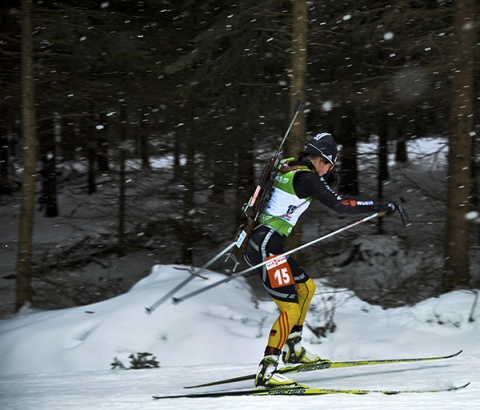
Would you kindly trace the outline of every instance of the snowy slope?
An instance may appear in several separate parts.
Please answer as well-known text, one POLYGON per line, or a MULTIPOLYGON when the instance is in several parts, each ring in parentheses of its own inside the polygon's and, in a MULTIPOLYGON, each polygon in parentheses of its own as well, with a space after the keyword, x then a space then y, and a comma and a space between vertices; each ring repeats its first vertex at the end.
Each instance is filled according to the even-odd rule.
MULTIPOLYGON (((144 309, 185 278, 189 274, 172 266, 156 266, 150 276, 140 281, 126 294, 92 305, 48 312, 23 311, 17 316, 0 321, 0 409, 36 409, 174 409, 219 409, 232 408, 269 409, 284 405, 306 409, 321 408, 336 409, 475 409, 480 405, 480 328, 474 293, 457 291, 413 306, 386 310, 362 302, 349 291, 341 291, 325 288, 319 280, 313 309, 307 320, 312 329, 323 325, 326 311, 334 305, 337 329, 326 338, 319 339, 307 329, 305 337, 307 348, 333 360, 375 359, 443 355, 465 350, 460 356, 447 361, 320 371, 297 376, 297 380, 312 386, 339 388, 416 388, 443 387, 472 382, 466 390, 450 393, 408 394, 397 396, 372 395, 364 396, 267 397, 242 397, 231 399, 186 399, 155 401, 150 398, 154 394, 181 394, 182 386, 254 372, 263 352, 269 328, 276 316, 274 303, 253 301, 247 284, 240 279, 224 284, 177 305, 167 302, 151 315, 146 315, 144 309), (110 370, 110 364, 115 357, 128 366, 128 356, 140 352, 153 353, 161 368, 144 370, 110 370)), ((208 280, 194 279, 180 295, 223 278, 220 274, 208 272, 208 280)), ((215 388, 251 387, 250 381, 215 388)))

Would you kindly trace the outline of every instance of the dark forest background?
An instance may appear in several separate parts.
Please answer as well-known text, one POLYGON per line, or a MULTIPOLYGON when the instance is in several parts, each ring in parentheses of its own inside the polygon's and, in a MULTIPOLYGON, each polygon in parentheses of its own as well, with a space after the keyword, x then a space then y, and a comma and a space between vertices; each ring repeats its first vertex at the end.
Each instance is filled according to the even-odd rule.
MULTIPOLYGON (((120 257, 144 245, 143 238, 158 235, 179 245, 181 252, 172 262, 195 264, 195 246, 208 240, 213 250, 232 237, 238 224, 241 206, 252 193, 261 170, 278 145, 291 118, 293 102, 299 97, 292 92, 292 70, 297 65, 295 47, 298 19, 291 16, 295 9, 305 10, 308 57, 305 63, 303 91, 307 108, 301 115, 305 132, 286 141, 285 156, 295 155, 298 147, 319 131, 329 131, 343 147, 336 189, 352 197, 363 193, 359 180, 357 143, 378 136, 375 198, 382 199, 384 183, 390 179, 387 155, 394 152, 397 164, 408 164, 407 141, 428 135, 444 136, 449 148, 444 241, 445 263, 439 288, 442 292, 457 287, 472 287, 469 253, 478 243, 478 229, 465 215, 478 209, 478 150, 479 74, 478 19, 480 4, 472 0, 327 1, 225 0, 19 1, 3 0, 0 6, 1 67, 0 72, 0 200, 8 205, 12 198, 22 198, 17 269, 17 308, 34 300, 30 278, 42 270, 32 260, 31 226, 35 207, 41 206, 43 218, 56 218, 63 214, 57 197, 67 182, 63 171, 69 166, 68 177, 84 181, 83 191, 93 198, 106 180, 113 186, 110 210, 116 214, 115 242, 101 248, 120 257), (172 204, 171 214, 142 208, 149 200, 172 204), (157 158, 171 158, 163 169, 151 165, 157 158), (136 176, 135 196, 127 183, 133 172, 136 176)), ((86 251, 85 262, 93 255, 86 251)), ((68 256, 61 263, 68 266, 68 256)))

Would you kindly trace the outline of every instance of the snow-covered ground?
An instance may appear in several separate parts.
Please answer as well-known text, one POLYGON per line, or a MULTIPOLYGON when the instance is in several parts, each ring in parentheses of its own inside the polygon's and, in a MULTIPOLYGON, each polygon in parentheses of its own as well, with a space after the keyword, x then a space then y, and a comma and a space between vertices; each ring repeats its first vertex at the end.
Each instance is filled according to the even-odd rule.
MULTIPOLYGON (((43 311, 24 310, 17 315, 0 321, 0 406, 1 410, 86 409, 254 409, 291 408, 308 409, 449 409, 477 409, 480 405, 480 315, 475 292, 458 291, 408 307, 385 310, 359 300, 350 291, 328 288, 320 281, 307 321, 310 328, 315 329, 324 325, 329 311, 334 308, 335 332, 320 340, 307 327, 304 341, 310 350, 333 360, 378 359, 444 355, 463 349, 461 356, 441 361, 318 371, 299 375, 296 380, 312 387, 381 389, 388 388, 396 389, 448 387, 472 382, 467 388, 456 392, 391 395, 372 394, 364 396, 337 395, 302 397, 253 397, 153 400, 151 395, 170 395, 185 392, 183 386, 255 372, 262 355, 270 327, 277 314, 273 302, 255 300, 244 279, 236 279, 176 305, 167 301, 149 316, 143 307, 149 306, 184 279, 188 273, 169 265, 157 265, 149 276, 139 282, 127 293, 99 303, 61 310, 43 311), (116 358, 129 366, 128 355, 150 352, 160 364, 160 368, 136 370, 111 370, 111 363, 116 358)), ((208 281, 196 277, 179 296, 225 277, 215 272, 207 272, 208 281)), ((252 387, 252 382, 241 383, 198 390, 252 387)))
MULTIPOLYGON (((169 255, 158 255, 150 251, 101 261, 107 268, 93 264, 65 276, 66 283, 75 278, 84 289, 88 280, 122 279, 130 291, 102 302, 61 310, 37 311, 27 308, 10 317, 15 298, 14 276, 19 205, 12 199, 0 207, 2 230, 0 244, 0 410, 82 409, 224 409, 228 408, 257 409, 288 408, 315 409, 472 409, 480 408, 480 337, 478 293, 457 291, 410 306, 386 309, 362 301, 348 290, 329 287, 317 278, 317 291, 307 321, 305 343, 309 349, 330 360, 389 359, 453 354, 462 348, 464 353, 450 360, 320 371, 298 375, 297 380, 312 387, 380 389, 440 388, 472 383, 466 389, 445 393, 352 396, 342 395, 302 397, 247 397, 153 401, 152 395, 182 394, 184 386, 255 372, 262 355, 270 327, 277 315, 274 303, 259 299, 244 278, 229 282, 177 305, 168 301, 151 315, 145 314, 145 309, 184 279, 188 273, 166 263, 169 255), (150 352, 160 364, 160 368, 139 370, 111 370, 115 357, 129 367, 129 355, 150 352), (334 332, 320 338, 314 335, 332 323, 336 326, 334 332)), ((397 217, 388 218, 387 236, 372 237, 373 228, 363 225, 355 229, 363 256, 352 261, 347 268, 340 268, 335 258, 311 261, 310 271, 331 271, 332 278, 349 273, 353 283, 368 288, 381 279, 395 289, 396 283, 414 283, 404 291, 421 292, 414 284, 429 281, 428 273, 442 267, 445 161, 446 149, 443 137, 409 140, 410 163, 406 165, 391 164, 391 178, 385 185, 386 195, 395 200, 401 199, 412 220, 412 228, 405 229, 397 217), (408 238, 409 248, 396 249, 399 236, 408 238)), ((34 229, 34 250, 39 261, 46 250, 72 246, 87 235, 112 234, 101 214, 93 212, 98 206, 92 198, 77 194, 61 195, 63 215, 53 220, 37 215, 34 229)), ((320 220, 304 229, 304 243, 330 231, 321 221, 331 219, 332 228, 344 226, 347 222, 313 206, 311 212, 320 220)), ((360 145, 363 166, 375 167, 375 142, 360 145)), ((225 277, 220 273, 208 272, 209 281, 195 278, 179 296, 225 277)), ((376 179, 366 177, 366 170, 362 168, 362 191, 375 192, 376 179)), ((251 388, 250 381, 210 389, 251 388)), ((479 251, 472 248, 471 267, 478 266, 479 251)), ((342 238, 336 237, 329 246, 341 248, 342 238)), ((57 307, 67 300, 57 293, 57 307)), ((472 275, 478 283, 478 271, 472 267, 472 275)), ((336 259, 343 261, 348 257, 340 253, 336 259)), ((476 214, 473 222, 480 223, 476 214)))

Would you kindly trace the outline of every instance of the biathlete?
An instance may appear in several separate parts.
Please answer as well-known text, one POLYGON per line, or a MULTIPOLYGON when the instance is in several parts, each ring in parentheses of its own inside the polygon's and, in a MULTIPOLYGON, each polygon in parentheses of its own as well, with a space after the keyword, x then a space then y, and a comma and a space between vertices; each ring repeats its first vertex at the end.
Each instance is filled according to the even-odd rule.
MULTIPOLYGON (((338 147, 330 133, 319 133, 309 142, 297 160, 292 159, 282 160, 279 165, 280 169, 275 180, 272 196, 258 219, 258 224, 247 246, 244 257, 250 267, 263 262, 268 258, 283 254, 285 241, 300 217, 313 199, 319 200, 322 204, 341 214, 358 214, 383 211, 387 213, 392 213, 400 209, 395 203, 369 200, 350 200, 335 192, 328 184, 325 177, 334 167, 337 159, 338 147)), ((315 293, 316 285, 300 265, 289 255, 283 263, 273 262, 274 267, 266 265, 257 269, 265 288, 276 304, 280 312, 270 331, 266 348, 255 379, 255 385, 259 387, 286 387, 296 385, 296 381, 276 372, 281 355, 284 363, 314 363, 320 361, 320 357, 307 351, 302 345, 302 330, 311 301, 315 293)))

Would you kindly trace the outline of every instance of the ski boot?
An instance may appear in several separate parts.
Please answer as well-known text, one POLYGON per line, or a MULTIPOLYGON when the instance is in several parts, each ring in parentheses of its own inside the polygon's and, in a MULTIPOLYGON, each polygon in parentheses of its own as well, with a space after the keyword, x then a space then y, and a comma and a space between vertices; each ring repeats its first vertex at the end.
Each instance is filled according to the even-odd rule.
POLYGON ((301 345, 302 335, 302 326, 294 326, 291 332, 283 349, 282 356, 283 362, 286 364, 304 364, 320 362, 321 358, 317 355, 313 354, 309 352, 301 345))
POLYGON ((255 386, 262 388, 288 388, 298 386, 295 380, 288 378, 281 374, 275 373, 277 369, 278 363, 279 355, 265 355, 260 363, 255 380, 255 386))

